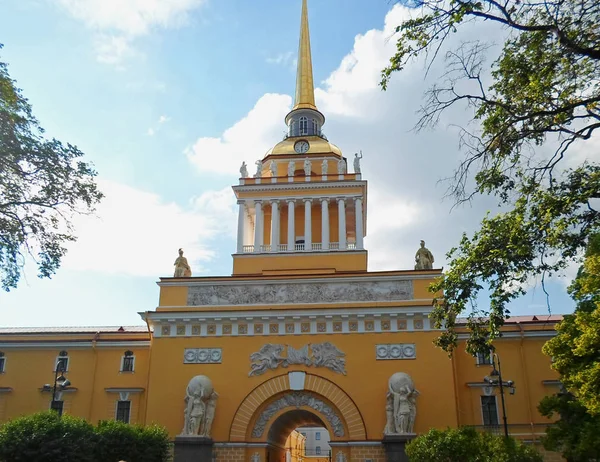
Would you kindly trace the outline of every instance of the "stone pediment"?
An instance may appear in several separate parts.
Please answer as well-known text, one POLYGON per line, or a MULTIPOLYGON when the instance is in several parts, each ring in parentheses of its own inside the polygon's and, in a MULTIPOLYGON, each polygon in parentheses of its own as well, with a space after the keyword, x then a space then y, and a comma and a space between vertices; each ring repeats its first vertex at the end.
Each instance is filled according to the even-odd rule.
POLYGON ((243 305, 296 304, 350 302, 369 302, 402 301, 413 299, 413 287, 412 280, 404 280, 355 281, 299 282, 287 281, 259 284, 253 282, 230 284, 216 284, 192 286, 188 288, 187 306, 228 306, 243 305))

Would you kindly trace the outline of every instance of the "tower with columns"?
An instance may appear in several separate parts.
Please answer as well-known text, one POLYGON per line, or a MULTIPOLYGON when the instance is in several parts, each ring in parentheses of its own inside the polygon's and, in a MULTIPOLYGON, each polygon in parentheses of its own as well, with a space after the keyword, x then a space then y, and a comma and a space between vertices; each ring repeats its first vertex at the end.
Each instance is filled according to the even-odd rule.
POLYGON ((284 139, 272 148, 257 164, 258 170, 252 178, 240 178, 239 184, 233 187, 239 206, 237 244, 233 268, 233 275, 250 275, 313 271, 326 272, 362 272, 367 270, 367 254, 363 241, 366 234, 366 206, 367 182, 361 179, 361 172, 349 173, 346 159, 338 147, 329 142, 322 129, 326 119, 315 103, 308 19, 305 2, 302 13, 296 87, 294 106, 285 119, 287 130, 284 139))

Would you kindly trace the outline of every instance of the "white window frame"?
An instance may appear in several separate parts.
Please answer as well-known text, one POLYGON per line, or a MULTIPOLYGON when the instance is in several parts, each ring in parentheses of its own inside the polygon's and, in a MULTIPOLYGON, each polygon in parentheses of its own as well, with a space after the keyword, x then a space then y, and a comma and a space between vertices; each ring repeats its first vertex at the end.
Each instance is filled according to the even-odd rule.
POLYGON ((485 358, 484 353, 477 353, 476 356, 476 364, 479 365, 489 366, 493 365, 493 352, 490 350, 487 357, 489 362, 481 361, 481 358, 485 358))
POLYGON ((6 368, 6 364, 7 360, 6 356, 4 352, 0 352, 0 366, 1 364, 0 370, 0 374, 5 372, 6 368))
POLYGON ((501 417, 499 411, 498 404, 498 400, 496 396, 497 395, 481 395, 480 398, 480 404, 481 414, 482 424, 484 427, 499 426, 500 424, 500 419, 501 417), (496 409, 497 422, 494 424, 486 424, 485 421, 483 410, 483 402, 482 398, 494 398, 494 401, 496 409))
POLYGON ((68 372, 69 370, 70 357, 69 356, 67 351, 67 355, 58 355, 55 360, 55 368, 54 366, 53 370, 55 373, 58 369, 59 360, 64 359, 66 359, 66 363, 65 368, 60 372, 68 372))
POLYGON ((308 118, 305 116, 303 116, 299 118, 299 133, 301 136, 306 135, 308 135, 308 118))
POLYGON ((315 440, 320 441, 321 439, 321 433, 320 431, 316 431, 315 434, 315 440))
POLYGON ((317 119, 313 118, 312 121, 313 135, 318 135, 318 123, 317 119))
POLYGON ((128 402, 129 404, 129 408, 128 417, 126 422, 122 421, 120 422, 123 422, 127 424, 130 424, 131 420, 131 413, 132 403, 130 399, 123 400, 119 398, 116 402, 115 405, 115 421, 120 421, 116 419, 118 418, 119 403, 124 402, 128 402))
POLYGON ((131 373, 135 372, 135 361, 136 357, 133 353, 130 357, 124 354, 121 358, 120 372, 123 373, 131 373), (124 370, 125 358, 132 358, 132 369, 130 370, 124 370))

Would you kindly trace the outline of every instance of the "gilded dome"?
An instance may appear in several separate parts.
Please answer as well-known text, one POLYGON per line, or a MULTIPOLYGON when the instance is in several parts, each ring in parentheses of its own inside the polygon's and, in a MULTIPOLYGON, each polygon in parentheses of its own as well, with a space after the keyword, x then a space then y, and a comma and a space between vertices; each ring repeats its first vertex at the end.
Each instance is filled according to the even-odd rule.
POLYGON ((302 154, 333 154, 342 158, 342 152, 337 146, 318 136, 307 136, 305 137, 291 137, 287 138, 276 145, 266 154, 269 155, 298 155, 294 148, 295 144, 299 141, 307 141, 309 144, 309 148, 307 152, 303 152, 302 154))

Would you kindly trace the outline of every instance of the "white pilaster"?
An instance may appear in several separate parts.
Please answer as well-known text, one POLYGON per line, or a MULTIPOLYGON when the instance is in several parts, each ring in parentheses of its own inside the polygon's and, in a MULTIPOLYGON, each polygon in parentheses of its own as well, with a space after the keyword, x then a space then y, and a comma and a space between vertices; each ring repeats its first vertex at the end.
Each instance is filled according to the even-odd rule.
POLYGON ((339 237, 338 235, 339 249, 342 250, 346 250, 347 245, 346 240, 346 233, 347 235, 346 226, 346 222, 345 199, 341 197, 338 201, 338 223, 339 237))
POLYGON ((358 250, 362 250, 364 246, 363 240, 364 238, 363 221, 362 198, 355 198, 356 228, 356 247, 358 250))
POLYGON ((255 225, 254 248, 254 252, 260 252, 263 244, 263 236, 264 224, 263 220, 264 218, 262 208, 262 203, 258 200, 255 204, 255 225))
POLYGON ((280 239, 279 234, 279 226, 280 218, 279 209, 279 205, 278 201, 274 200, 271 203, 271 251, 274 252, 278 251, 279 243, 280 239))
POLYGON ((322 250, 329 250, 329 207, 329 201, 326 197, 325 199, 321 199, 322 217, 322 228, 321 232, 322 236, 322 250))
POLYGON ((237 246, 237 253, 243 253, 244 237, 244 229, 246 212, 245 209, 245 205, 243 201, 238 202, 239 209, 238 218, 237 246))
POLYGON ((295 204, 294 200, 288 200, 288 222, 287 245, 287 251, 295 251, 295 204))
POLYGON ((312 201, 311 199, 304 199, 305 207, 305 224, 304 222, 305 228, 304 235, 305 241, 305 251, 312 251, 312 213, 311 209, 312 201))

